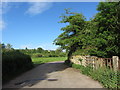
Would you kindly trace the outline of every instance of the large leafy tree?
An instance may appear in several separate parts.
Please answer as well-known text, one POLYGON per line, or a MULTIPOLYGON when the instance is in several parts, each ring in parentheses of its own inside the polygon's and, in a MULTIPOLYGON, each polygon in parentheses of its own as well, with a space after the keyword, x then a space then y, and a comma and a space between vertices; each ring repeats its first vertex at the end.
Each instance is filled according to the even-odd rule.
POLYGON ((100 2, 97 9, 99 11, 93 20, 93 21, 95 24, 96 29, 92 30, 93 31, 95 32, 95 39, 93 41, 95 42, 94 46, 98 48, 92 49, 91 55, 92 54, 103 57, 110 57, 114 55, 120 56, 120 2, 100 2))
POLYGON ((99 11, 94 18, 89 21, 85 21, 85 19, 83 15, 78 13, 72 13, 67 10, 66 11, 66 15, 64 15, 63 14, 61 23, 67 23, 69 24, 65 27, 64 27, 60 29, 64 32, 62 34, 58 36, 58 38, 53 42, 57 45, 60 45, 62 48, 67 50, 68 52, 68 60, 72 54, 77 50, 81 51, 88 54, 103 57, 111 57, 114 55, 116 55, 120 57, 120 2, 100 2, 97 8, 98 12, 99 11))
POLYGON ((74 52, 78 49, 76 48, 82 48, 83 44, 84 30, 85 30, 86 22, 84 16, 82 14, 70 12, 68 9, 64 9, 66 10, 66 14, 62 16, 60 17, 62 17, 62 21, 59 22, 63 23, 67 23, 69 24, 65 27, 64 27, 60 29, 64 32, 63 33, 59 35, 57 39, 56 38, 54 42, 57 46, 58 45, 62 46, 60 47, 67 50, 68 54, 68 60, 69 60, 73 52, 74 52))

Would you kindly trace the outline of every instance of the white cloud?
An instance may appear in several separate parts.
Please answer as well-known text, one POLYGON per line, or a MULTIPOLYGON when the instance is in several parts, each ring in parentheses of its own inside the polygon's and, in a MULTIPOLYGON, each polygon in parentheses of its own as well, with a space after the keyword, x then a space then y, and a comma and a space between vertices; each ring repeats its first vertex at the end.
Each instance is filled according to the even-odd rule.
POLYGON ((3 30, 5 28, 6 24, 4 20, 2 18, 4 14, 8 12, 11 7, 8 2, 0 2, 0 30, 3 30))
POLYGON ((5 22, 2 20, 0 20, 0 30, 3 30, 5 27, 5 22))
POLYGON ((40 14, 45 11, 49 9, 52 5, 52 3, 48 2, 29 2, 30 7, 29 8, 26 12, 27 14, 34 15, 40 14))

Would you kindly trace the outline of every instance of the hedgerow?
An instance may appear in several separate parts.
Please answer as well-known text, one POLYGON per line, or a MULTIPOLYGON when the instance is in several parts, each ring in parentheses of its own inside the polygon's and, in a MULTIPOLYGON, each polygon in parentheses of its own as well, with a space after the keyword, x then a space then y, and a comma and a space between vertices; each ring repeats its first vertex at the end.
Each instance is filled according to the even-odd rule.
POLYGON ((2 79, 3 83, 8 81, 9 79, 14 77, 19 74, 21 74, 21 73, 26 71, 32 68, 33 66, 33 64, 30 56, 22 53, 16 50, 7 50, 9 51, 5 50, 7 51, 2 52, 2 79))

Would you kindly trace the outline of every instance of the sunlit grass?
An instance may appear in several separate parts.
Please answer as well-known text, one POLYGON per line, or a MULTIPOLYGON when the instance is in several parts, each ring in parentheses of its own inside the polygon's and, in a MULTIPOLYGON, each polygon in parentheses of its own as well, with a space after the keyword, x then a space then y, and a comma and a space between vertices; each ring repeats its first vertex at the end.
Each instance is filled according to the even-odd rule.
POLYGON ((60 61, 64 61, 68 58, 66 57, 40 57, 38 58, 32 57, 32 62, 35 64, 41 64, 49 62, 60 61))

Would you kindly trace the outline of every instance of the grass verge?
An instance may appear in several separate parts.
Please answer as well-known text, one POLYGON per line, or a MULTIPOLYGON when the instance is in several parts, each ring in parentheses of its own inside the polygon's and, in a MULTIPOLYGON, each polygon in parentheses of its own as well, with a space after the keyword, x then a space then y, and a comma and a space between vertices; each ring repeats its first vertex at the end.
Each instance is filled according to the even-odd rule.
POLYGON ((60 61, 64 61, 68 58, 66 57, 36 57, 38 58, 32 57, 32 62, 35 64, 41 64, 49 62, 60 61))

